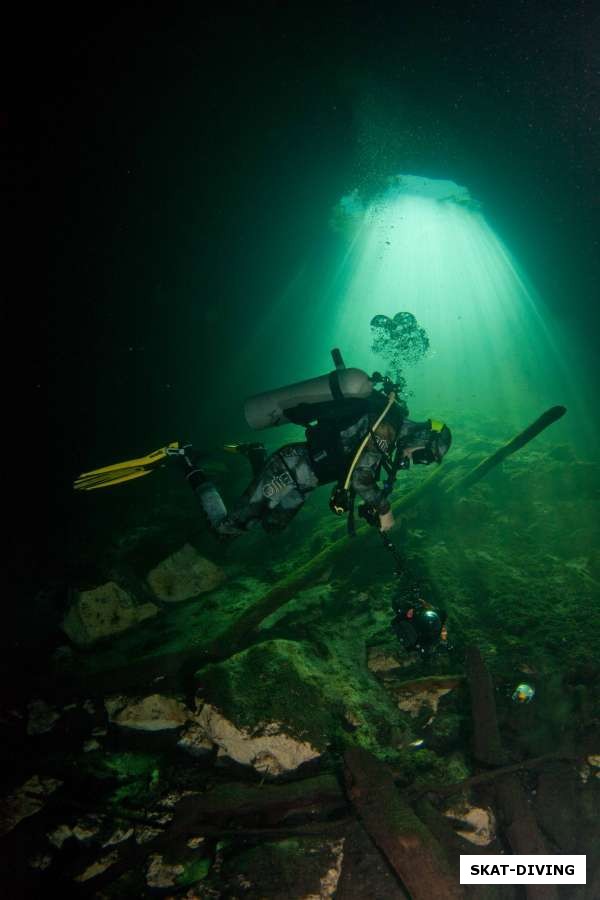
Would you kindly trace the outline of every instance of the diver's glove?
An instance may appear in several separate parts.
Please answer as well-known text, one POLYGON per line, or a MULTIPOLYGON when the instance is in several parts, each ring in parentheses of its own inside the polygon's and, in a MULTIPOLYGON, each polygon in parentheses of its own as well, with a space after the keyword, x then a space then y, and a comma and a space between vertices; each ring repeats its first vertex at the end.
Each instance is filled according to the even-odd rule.
POLYGON ((388 503, 387 510, 383 512, 378 511, 374 506, 367 504, 361 504, 358 509, 358 513, 360 517, 364 518, 367 523, 382 532, 386 532, 392 528, 394 524, 394 517, 388 503))
POLYGON ((392 511, 390 507, 387 512, 379 514, 379 530, 383 532, 387 532, 393 527, 394 523, 394 517, 392 511))

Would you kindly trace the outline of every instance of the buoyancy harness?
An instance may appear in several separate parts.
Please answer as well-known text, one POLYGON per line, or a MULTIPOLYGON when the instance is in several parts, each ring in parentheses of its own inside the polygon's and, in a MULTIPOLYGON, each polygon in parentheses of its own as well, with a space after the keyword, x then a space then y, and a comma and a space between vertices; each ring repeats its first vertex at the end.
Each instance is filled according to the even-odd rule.
POLYGON ((245 413, 248 424, 255 429, 288 423, 304 426, 312 468, 320 484, 336 483, 328 503, 334 513, 341 516, 348 513, 348 532, 354 534, 354 491, 351 485, 352 475, 370 441, 377 446, 382 455, 382 466, 386 472, 385 493, 391 492, 400 463, 400 457, 397 449, 390 453, 375 433, 385 419, 399 431, 399 423, 409 414, 405 402, 396 399, 397 387, 390 379, 376 372, 369 376, 363 370, 346 368, 340 351, 334 348, 331 352, 336 369, 327 375, 248 398, 245 404, 245 413), (364 416, 376 419, 368 428, 357 437, 355 447, 344 446, 342 436, 364 416), (380 383, 382 389, 374 389, 380 383))

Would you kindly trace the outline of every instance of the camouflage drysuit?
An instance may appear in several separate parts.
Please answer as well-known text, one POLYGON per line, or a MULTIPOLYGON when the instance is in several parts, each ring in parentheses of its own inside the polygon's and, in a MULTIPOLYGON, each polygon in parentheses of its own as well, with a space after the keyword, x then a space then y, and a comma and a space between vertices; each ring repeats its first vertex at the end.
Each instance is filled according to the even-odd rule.
MULTIPOLYGON (((265 451, 254 451, 249 457, 253 470, 253 480, 233 509, 228 512, 218 490, 212 482, 206 480, 194 489, 210 526, 219 536, 234 537, 261 525, 267 531, 282 531, 304 504, 306 498, 315 488, 332 480, 319 480, 317 465, 309 443, 286 444, 268 457, 265 451)), ((381 465, 385 454, 391 454, 397 433, 389 423, 383 422, 378 427, 366 446, 352 475, 351 487, 362 500, 382 515, 389 511, 390 506, 385 493, 377 484, 381 465)), ((366 413, 353 424, 339 432, 340 444, 343 451, 343 462, 347 471, 362 440, 374 422, 366 413)))

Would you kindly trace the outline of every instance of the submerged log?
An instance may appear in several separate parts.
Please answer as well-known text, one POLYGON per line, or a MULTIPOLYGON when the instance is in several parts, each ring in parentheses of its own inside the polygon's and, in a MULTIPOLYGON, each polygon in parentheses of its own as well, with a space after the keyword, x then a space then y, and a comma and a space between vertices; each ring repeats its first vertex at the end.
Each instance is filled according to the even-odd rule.
POLYGON ((223 826, 235 820, 250 820, 268 825, 280 823, 291 813, 301 813, 308 810, 318 813, 328 814, 335 810, 345 810, 346 801, 339 783, 333 775, 325 774, 316 777, 281 785, 242 784, 238 782, 219 785, 203 795, 183 797, 175 807, 175 814, 180 826, 183 821, 196 826, 208 824, 223 826))
MULTIPOLYGON (((478 648, 470 647, 467 651, 467 668, 472 700, 473 730, 473 751, 476 760, 487 765, 500 765, 504 759, 497 719, 493 683, 489 672, 478 648)), ((514 854, 549 854, 548 849, 529 804, 521 782, 516 774, 505 774, 495 782, 495 795, 505 833, 514 854)), ((541 884, 527 884, 526 889, 527 900, 558 900, 558 892, 555 885, 541 884)))
POLYGON ((435 897, 458 900, 464 896, 457 873, 452 873, 448 861, 440 844, 395 787, 392 772, 365 749, 354 748, 346 752, 344 759, 349 797, 359 814, 366 830, 392 866, 413 900, 430 900, 435 897))
POLYGON ((559 419, 567 412, 566 407, 562 406, 556 406, 549 409, 515 437, 481 462, 466 476, 453 486, 449 494, 461 494, 480 480, 507 457, 523 447, 546 428, 559 419))
POLYGON ((586 754, 576 755, 568 751, 557 751, 533 758, 476 775, 450 785, 446 784, 433 784, 424 786, 413 792, 413 796, 417 797, 431 793, 441 796, 448 796, 468 790, 473 787, 492 781, 506 775, 516 773, 522 770, 542 767, 549 763, 560 761, 567 761, 576 762, 582 760, 586 754))
POLYGON ((478 648, 470 646, 467 650, 466 661, 469 686, 471 697, 473 724, 473 754, 476 761, 482 764, 490 766, 501 766, 505 760, 501 744, 500 735, 497 720, 493 682, 478 648))

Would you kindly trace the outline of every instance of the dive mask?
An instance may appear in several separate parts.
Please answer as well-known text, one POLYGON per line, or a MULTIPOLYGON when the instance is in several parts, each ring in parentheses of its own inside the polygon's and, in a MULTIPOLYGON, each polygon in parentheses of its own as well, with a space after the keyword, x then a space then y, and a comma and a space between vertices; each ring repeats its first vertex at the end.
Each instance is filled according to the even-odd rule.
POLYGON ((431 444, 427 446, 413 451, 412 456, 412 462, 417 465, 429 465, 435 462, 439 462, 442 460, 437 452, 436 454, 434 445, 431 444))

